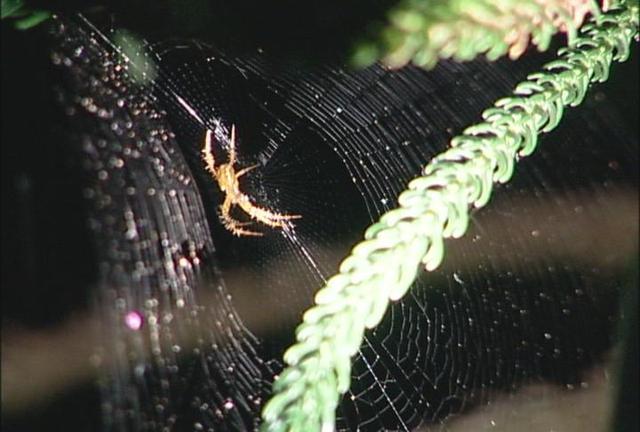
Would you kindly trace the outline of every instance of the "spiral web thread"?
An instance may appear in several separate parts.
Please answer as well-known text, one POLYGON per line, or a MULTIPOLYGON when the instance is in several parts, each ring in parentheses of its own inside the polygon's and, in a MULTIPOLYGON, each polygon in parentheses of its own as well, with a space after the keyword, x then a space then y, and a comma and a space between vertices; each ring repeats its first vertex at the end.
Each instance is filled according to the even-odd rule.
POLYGON ((451 148, 432 159, 420 176, 410 182, 407 189, 398 197, 399 207, 386 213, 364 233, 365 239, 354 247, 350 255, 341 264, 339 270, 315 296, 315 305, 305 312, 302 323, 296 329, 297 342, 285 352, 284 361, 288 365, 273 385, 274 396, 263 409, 262 431, 329 431, 334 429, 336 408, 342 395, 350 386, 351 360, 361 345, 365 330, 375 327, 381 320, 390 301, 398 300, 405 294, 415 279, 421 263, 429 271, 436 269, 443 259, 445 238, 460 238, 467 230, 470 209, 483 207, 489 200, 494 182, 505 183, 512 177, 516 160, 531 154, 537 146, 537 134, 550 131, 558 125, 565 106, 575 106, 581 103, 591 82, 602 82, 607 80, 612 59, 621 62, 628 58, 631 38, 638 38, 639 5, 621 2, 615 9, 592 18, 590 23, 583 26, 573 47, 559 49, 557 59, 545 65, 542 72, 532 74, 515 88, 513 96, 501 99, 482 113, 483 122, 468 128, 451 142, 451 148))

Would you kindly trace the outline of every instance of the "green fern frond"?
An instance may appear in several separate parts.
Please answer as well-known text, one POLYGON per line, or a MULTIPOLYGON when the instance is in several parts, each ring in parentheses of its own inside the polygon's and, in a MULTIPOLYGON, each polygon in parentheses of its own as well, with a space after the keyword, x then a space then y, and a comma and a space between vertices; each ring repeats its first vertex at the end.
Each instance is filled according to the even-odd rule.
POLYGON ((422 263, 428 271, 438 268, 443 258, 445 238, 460 238, 467 229, 470 209, 483 207, 489 201, 494 182, 505 183, 512 177, 516 160, 532 153, 536 147, 539 133, 549 132, 558 125, 565 107, 578 105, 583 99, 590 83, 606 81, 612 60, 623 61, 628 58, 630 39, 638 37, 639 7, 634 0, 633 4, 622 3, 620 8, 593 18, 592 23, 583 26, 572 47, 560 49, 557 59, 545 65, 542 71, 531 75, 516 87, 512 96, 500 100, 483 112, 483 122, 468 128, 451 142, 451 148, 431 160, 420 176, 412 181, 398 199, 399 207, 386 213, 365 232, 363 240, 340 265, 339 270, 315 296, 315 305, 306 311, 296 331, 296 343, 285 352, 284 361, 288 365, 273 385, 274 397, 264 406, 262 431, 293 431, 297 432, 330 431, 334 429, 335 411, 341 397, 350 387, 351 359, 358 351, 366 330, 375 327, 383 317, 390 302, 402 298, 412 284, 422 263))
POLYGON ((452 58, 459 61, 470 60, 483 53, 491 61, 507 54, 513 59, 519 57, 531 43, 542 51, 547 49, 554 34, 561 32, 567 33, 570 45, 574 41, 579 27, 587 14, 595 15, 599 13, 599 7, 594 0, 450 0, 440 1, 418 0, 403 0, 389 15, 389 22, 376 42, 364 43, 357 48, 353 58, 356 64, 363 65, 380 59, 390 67, 399 67, 409 62, 426 67, 433 67, 441 58, 452 58))

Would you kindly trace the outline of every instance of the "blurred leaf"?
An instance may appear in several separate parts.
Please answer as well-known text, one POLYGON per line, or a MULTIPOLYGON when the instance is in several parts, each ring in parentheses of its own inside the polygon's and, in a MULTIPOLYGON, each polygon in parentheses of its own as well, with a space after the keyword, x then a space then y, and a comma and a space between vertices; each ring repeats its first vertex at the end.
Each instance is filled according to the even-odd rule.
POLYGON ((358 67, 380 60, 392 67, 400 67, 410 62, 428 68, 433 67, 441 58, 452 58, 457 61, 469 61, 482 54, 492 61, 506 54, 512 59, 516 59, 532 44, 542 51, 547 49, 553 36, 559 32, 566 33, 570 46, 575 39, 577 30, 587 14, 596 15, 600 12, 598 2, 590 0, 444 0, 439 1, 419 0, 403 0, 387 14, 386 23, 366 40, 356 47, 351 60, 358 67))
POLYGON ((2 0, 0 4, 1 18, 2 19, 9 17, 14 17, 19 16, 24 5, 23 0, 2 0))
POLYGON ((15 27, 20 30, 26 30, 36 26, 51 17, 51 13, 47 11, 38 10, 30 12, 28 16, 19 20, 15 23, 15 27))
POLYGON ((1 5, 1 19, 9 18, 13 18, 17 20, 14 25, 16 29, 22 30, 26 30, 36 26, 51 17, 51 13, 49 11, 39 10, 31 10, 27 8, 22 0, 2 0, 1 5))

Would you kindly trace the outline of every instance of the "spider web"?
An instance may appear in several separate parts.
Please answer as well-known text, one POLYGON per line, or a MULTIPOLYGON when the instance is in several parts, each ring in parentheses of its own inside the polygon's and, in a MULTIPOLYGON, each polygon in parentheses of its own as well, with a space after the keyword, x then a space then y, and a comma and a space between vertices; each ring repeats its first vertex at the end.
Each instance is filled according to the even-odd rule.
MULTIPOLYGON (((129 52, 110 32, 81 19, 56 21, 52 62, 61 77, 56 92, 88 179, 84 192, 97 264, 93 309, 100 315, 104 342, 100 353, 103 421, 106 430, 250 430, 256 428, 274 376, 282 370, 281 353, 293 342, 294 329, 315 294, 370 223, 396 204, 395 197, 433 156, 446 148, 450 138, 478 120, 482 110, 507 93, 544 59, 533 55, 520 62, 444 62, 431 72, 409 67, 394 72, 378 66, 355 72, 337 67, 301 67, 261 53, 235 59, 197 41, 162 41, 146 46, 141 58, 153 67, 154 77, 148 81, 135 76, 140 64, 122 57, 129 52), (250 228, 265 233, 259 238, 235 237, 221 225, 218 207, 226 196, 205 169, 200 154, 207 128, 214 133, 216 164, 228 161, 230 127, 236 126, 237 170, 257 163, 259 167, 240 179, 241 188, 255 204, 275 212, 302 215, 289 230, 277 230, 254 221, 250 228), (132 313, 144 322, 139 330, 126 326, 132 313)), ((535 154, 519 164, 512 183, 499 187, 489 207, 474 215, 466 238, 449 243, 443 269, 420 276, 405 298, 391 305, 381 325, 370 331, 353 363, 352 385, 338 408, 337 430, 438 430, 452 415, 487 409, 489 403, 533 383, 551 383, 567 389, 589 386, 588 369, 602 362, 611 344, 623 267, 631 251, 618 231, 621 222, 638 231, 633 189, 637 186, 637 151, 602 104, 592 98, 584 109, 568 111, 561 127, 543 139, 535 154)), ((509 418, 492 416, 493 427, 497 418, 508 431, 509 418)), ((248 222, 247 216, 235 208, 232 217, 248 222)))

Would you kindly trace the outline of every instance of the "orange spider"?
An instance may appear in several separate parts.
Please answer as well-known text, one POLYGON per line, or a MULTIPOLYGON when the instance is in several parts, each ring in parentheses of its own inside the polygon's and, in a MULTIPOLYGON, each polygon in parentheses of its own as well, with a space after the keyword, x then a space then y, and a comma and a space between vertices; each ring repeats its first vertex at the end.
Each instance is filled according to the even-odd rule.
POLYGON ((223 204, 220 206, 222 223, 229 231, 238 236, 262 236, 263 233, 242 228, 252 222, 240 222, 232 218, 230 214, 231 208, 237 205, 252 219, 274 228, 283 228, 289 224, 288 220, 300 218, 302 216, 281 214, 262 208, 252 203, 248 196, 241 192, 238 179, 259 165, 253 165, 236 172, 234 166, 236 162, 235 143, 235 126, 232 126, 229 159, 227 163, 216 167, 211 147, 211 131, 207 129, 201 154, 209 172, 216 180, 222 192, 226 194, 223 204))

